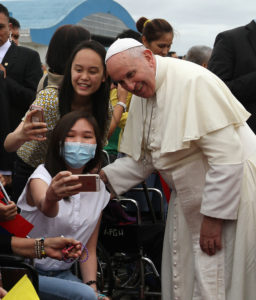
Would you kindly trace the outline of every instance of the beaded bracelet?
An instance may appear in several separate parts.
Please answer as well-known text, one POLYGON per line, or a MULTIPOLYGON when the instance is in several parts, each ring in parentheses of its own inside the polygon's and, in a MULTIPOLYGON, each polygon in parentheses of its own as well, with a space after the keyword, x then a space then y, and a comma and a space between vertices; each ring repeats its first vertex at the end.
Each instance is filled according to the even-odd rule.
POLYGON ((39 238, 41 239, 35 239, 35 254, 36 258, 40 259, 45 258, 46 258, 46 254, 44 246, 44 238, 39 238))
POLYGON ((66 256, 69 252, 70 251, 74 248, 74 245, 72 245, 69 247, 64 248, 62 251, 62 260, 67 263, 70 263, 76 260, 77 260, 81 263, 83 263, 87 261, 89 257, 89 253, 87 247, 83 244, 81 242, 82 248, 82 253, 84 252, 86 253, 86 257, 85 259, 81 259, 82 254, 79 259, 71 258, 67 258, 66 256))

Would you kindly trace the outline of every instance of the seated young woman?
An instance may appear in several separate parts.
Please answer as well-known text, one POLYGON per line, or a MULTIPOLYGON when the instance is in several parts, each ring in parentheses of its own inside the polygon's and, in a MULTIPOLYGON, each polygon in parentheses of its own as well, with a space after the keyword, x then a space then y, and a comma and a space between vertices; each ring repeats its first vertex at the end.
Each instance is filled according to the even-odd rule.
POLYGON ((62 117, 53 130, 47 154, 45 164, 39 166, 30 177, 18 201, 18 205, 21 210, 21 214, 35 226, 30 233, 31 237, 43 236, 47 237, 58 236, 72 237, 82 242, 88 252, 88 259, 85 263, 80 259, 81 280, 71 273, 72 262, 64 261, 58 261, 48 258, 41 260, 35 260, 35 266, 39 274, 39 295, 42 300, 61 299, 80 300, 109 299, 103 295, 98 294, 96 284, 97 263, 96 250, 99 229, 102 211, 109 201, 109 194, 101 180, 100 185, 100 190, 96 192, 81 192, 77 174, 88 173, 99 163, 102 146, 102 141, 98 126, 93 116, 83 111, 73 111, 62 117))

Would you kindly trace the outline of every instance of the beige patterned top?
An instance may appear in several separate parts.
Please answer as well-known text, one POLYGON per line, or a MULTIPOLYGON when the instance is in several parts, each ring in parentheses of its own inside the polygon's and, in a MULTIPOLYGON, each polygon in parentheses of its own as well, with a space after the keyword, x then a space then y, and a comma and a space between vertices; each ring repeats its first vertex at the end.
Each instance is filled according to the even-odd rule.
MULTIPOLYGON (((47 125, 48 131, 46 135, 47 139, 44 141, 36 141, 34 140, 26 142, 18 149, 17 154, 24 162, 31 166, 35 168, 39 165, 45 162, 46 154, 48 149, 49 141, 51 135, 53 130, 57 123, 60 118, 59 105, 58 93, 58 89, 54 86, 49 86, 45 89, 40 91, 37 95, 37 97, 33 104, 43 107, 44 111, 44 119, 47 125)), ((106 131, 104 135, 103 141, 103 145, 107 145, 107 137, 111 119, 112 115, 112 107, 109 103, 108 117, 106 131)))
POLYGON ((45 89, 40 91, 37 95, 37 97, 33 104, 43 107, 44 111, 44 118, 47 125, 48 132, 47 133, 47 139, 44 141, 37 141, 33 140, 25 143, 18 149, 17 154, 24 162, 33 167, 37 167, 40 164, 44 163, 47 150, 48 149, 49 139, 54 128, 57 122, 60 118, 59 108, 58 101, 58 89, 50 86, 45 89))

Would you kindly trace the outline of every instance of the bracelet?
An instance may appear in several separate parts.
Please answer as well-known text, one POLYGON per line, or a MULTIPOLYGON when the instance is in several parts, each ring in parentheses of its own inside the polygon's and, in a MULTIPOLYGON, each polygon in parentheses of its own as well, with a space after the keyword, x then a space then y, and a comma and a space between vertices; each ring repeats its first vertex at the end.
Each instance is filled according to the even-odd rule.
POLYGON ((123 107, 125 113, 126 111, 126 104, 122 102, 119 101, 119 103, 118 101, 116 105, 119 105, 123 107))
POLYGON ((44 238, 39 238, 41 239, 35 239, 35 252, 36 258, 40 259, 45 258, 46 258, 46 254, 44 246, 44 238))
POLYGON ((91 280, 85 283, 90 286, 90 285, 94 284, 98 284, 97 283, 95 280, 91 280))
POLYGON ((62 260, 67 263, 70 263, 75 261, 76 260, 80 262, 81 263, 83 263, 87 261, 89 257, 89 253, 87 247, 83 244, 81 243, 82 248, 82 253, 79 259, 69 258, 67 257, 69 253, 74 247, 74 245, 68 246, 70 247, 64 247, 66 248, 62 249, 62 260), (86 255, 86 256, 84 259, 83 254, 84 252, 86 255))

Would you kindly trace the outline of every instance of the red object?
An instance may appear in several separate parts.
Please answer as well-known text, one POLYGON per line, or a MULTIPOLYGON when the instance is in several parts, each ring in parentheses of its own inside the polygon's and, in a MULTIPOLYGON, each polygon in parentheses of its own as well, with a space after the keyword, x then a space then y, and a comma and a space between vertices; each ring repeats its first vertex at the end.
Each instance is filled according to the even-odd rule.
POLYGON ((69 253, 74 247, 74 245, 69 246, 71 247, 64 247, 66 248, 62 249, 62 253, 65 255, 69 254, 69 253))
POLYGON ((167 203, 169 203, 171 192, 170 194, 170 189, 169 187, 160 174, 161 173, 158 173, 160 178, 160 180, 163 190, 165 196, 167 201, 167 203))
MULTIPOLYGON (((5 229, 10 233, 18 237, 26 237, 31 230, 35 226, 29 222, 24 218, 21 215, 17 214, 13 220, 8 221, 0 222, 0 226, 1 226, 5 229)), ((2 200, 3 196, 2 193, 0 191, 0 197, 2 200)), ((7 205, 2 201, 0 200, 0 203, 7 205)))

